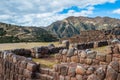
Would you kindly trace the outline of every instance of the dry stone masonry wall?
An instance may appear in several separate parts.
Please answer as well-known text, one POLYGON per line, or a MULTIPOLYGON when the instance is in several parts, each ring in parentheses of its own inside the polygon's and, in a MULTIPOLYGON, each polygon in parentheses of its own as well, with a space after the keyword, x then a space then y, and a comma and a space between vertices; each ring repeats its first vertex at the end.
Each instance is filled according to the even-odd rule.
POLYGON ((35 79, 36 75, 35 74, 38 70, 38 66, 40 65, 38 65, 34 62, 33 62, 30 60, 22 56, 19 56, 9 52, 0 52, 0 80, 28 80, 35 79))
POLYGON ((68 50, 66 49, 62 51, 61 50, 59 54, 56 54, 56 58, 57 62, 61 63, 62 64, 58 64, 54 66, 54 72, 55 70, 58 74, 59 72, 58 80, 120 80, 120 44, 116 44, 118 45, 110 46, 106 49, 106 54, 99 53, 99 52, 90 51, 88 50, 89 51, 79 50, 70 49, 68 50))
POLYGON ((56 60, 59 64, 61 62, 65 62, 70 63, 68 62, 82 63, 83 64, 84 63, 89 65, 94 64, 99 64, 97 65, 102 64, 108 64, 113 60, 117 60, 118 59, 119 61, 120 55, 120 44, 116 44, 118 45, 112 45, 107 47, 105 51, 105 53, 98 52, 91 50, 87 49, 85 50, 79 50, 74 48, 68 49, 64 49, 59 51, 59 53, 55 55, 56 60))
POLYGON ((18 55, 10 51, 4 51, 0 52, 0 80, 120 80, 120 44, 114 44, 112 45, 107 47, 106 52, 105 54, 89 50, 90 49, 84 50, 77 50, 73 48, 71 49, 66 49, 60 50, 58 54, 55 55, 56 61, 59 62, 59 63, 53 66, 53 69, 46 68, 42 68, 39 63, 36 63, 34 62, 30 59, 26 57, 18 55))
POLYGON ((86 49, 95 48, 109 45, 111 44, 111 41, 109 40, 105 40, 107 41, 99 41, 93 42, 83 43, 79 43, 73 44, 73 48, 74 47, 81 50, 86 49))

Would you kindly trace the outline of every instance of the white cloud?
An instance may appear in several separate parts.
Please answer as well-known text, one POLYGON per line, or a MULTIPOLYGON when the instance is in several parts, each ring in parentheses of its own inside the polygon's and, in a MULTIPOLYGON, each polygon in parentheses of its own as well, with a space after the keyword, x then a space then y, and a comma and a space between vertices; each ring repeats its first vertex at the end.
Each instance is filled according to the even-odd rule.
POLYGON ((13 23, 21 25, 27 25, 42 26, 46 26, 57 20, 60 20, 65 18, 69 16, 87 16, 93 13, 94 7, 94 5, 102 4, 107 3, 113 3, 117 0, 2 0, 0 3, 0 15, 2 19, 0 19, 0 21, 3 21, 3 18, 5 22, 8 22, 13 21, 10 23, 13 23), (85 8, 84 9, 84 10, 79 11, 81 12, 76 12, 73 10, 69 10, 68 13, 64 14, 58 14, 58 12, 62 11, 64 9, 70 8, 72 6, 76 6, 81 9, 85 8), (5 16, 5 17, 3 16, 4 14, 5 16))
POLYGON ((113 11, 113 13, 118 14, 120 14, 120 9, 117 9, 113 11))

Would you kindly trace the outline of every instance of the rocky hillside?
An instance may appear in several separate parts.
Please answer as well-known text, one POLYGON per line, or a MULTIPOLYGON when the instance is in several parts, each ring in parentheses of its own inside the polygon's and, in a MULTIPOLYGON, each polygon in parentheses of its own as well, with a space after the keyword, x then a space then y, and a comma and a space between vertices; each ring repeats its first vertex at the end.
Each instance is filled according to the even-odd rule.
POLYGON ((106 29, 110 29, 114 27, 120 27, 120 20, 118 19, 106 17, 99 17, 91 18, 85 17, 79 16, 81 17, 76 17, 70 16, 72 17, 69 17, 63 20, 59 21, 57 21, 53 23, 47 27, 47 30, 52 32, 60 38, 66 37, 70 37, 77 34, 80 34, 80 29, 81 31, 86 30, 95 30, 106 29))
POLYGON ((0 43, 9 42, 20 42, 24 41, 22 42, 29 41, 55 41, 56 39, 56 37, 49 32, 44 29, 36 27, 21 26, 14 25, 2 23, 0 23, 0 43))

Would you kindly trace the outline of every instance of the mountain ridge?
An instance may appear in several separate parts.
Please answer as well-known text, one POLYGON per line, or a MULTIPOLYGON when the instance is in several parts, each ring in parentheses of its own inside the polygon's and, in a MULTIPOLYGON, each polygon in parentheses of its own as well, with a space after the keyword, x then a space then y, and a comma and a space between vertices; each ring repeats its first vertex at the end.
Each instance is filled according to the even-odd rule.
POLYGON ((71 37, 75 35, 79 35, 80 33, 80 31, 89 30, 96 30, 107 29, 111 29, 115 27, 120 27, 120 19, 113 18, 107 17, 98 17, 92 18, 80 16, 78 17, 71 16, 67 18, 65 18, 65 19, 54 22, 48 26, 44 27, 27 26, 21 26, 9 24, 4 23, 0 22, 0 40, 1 44, 3 42, 26 42, 30 41, 28 42, 43 41, 55 41, 59 39, 57 38, 62 38, 71 37))
POLYGON ((24 26, 13 25, 4 23, 0 23, 0 43, 2 43, 6 42, 4 43, 9 42, 34 42, 43 41, 41 42, 45 41, 43 42, 56 41, 57 40, 56 36, 52 35, 53 34, 49 32, 44 29, 39 27, 27 26, 26 27, 24 26))
POLYGON ((77 34, 80 34, 80 31, 87 30, 96 30, 107 29, 111 29, 115 27, 120 27, 120 19, 113 18, 107 17, 98 17, 100 16, 93 18, 80 16, 78 17, 71 16, 69 17, 64 19, 60 21, 57 21, 48 26, 47 25, 47 30, 58 36, 60 38, 66 37, 70 37, 77 34), (70 31, 72 32, 69 32, 70 31))

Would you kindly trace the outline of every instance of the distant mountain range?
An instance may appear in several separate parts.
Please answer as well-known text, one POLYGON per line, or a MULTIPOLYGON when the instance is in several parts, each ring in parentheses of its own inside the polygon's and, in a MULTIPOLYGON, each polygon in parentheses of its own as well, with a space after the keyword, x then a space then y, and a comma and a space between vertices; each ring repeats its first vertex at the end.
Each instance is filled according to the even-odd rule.
POLYGON ((55 36, 49 32, 42 28, 38 27, 23 26, 20 26, 3 23, 0 23, 0 43, 2 43, 6 42, 4 43, 9 42, 26 42, 30 41, 28 42, 43 41, 47 42, 52 41, 56 41, 57 40, 56 36, 55 36))
POLYGON ((71 37, 71 36, 80 34, 80 31, 87 30, 93 30, 110 29, 116 27, 120 27, 120 20, 118 19, 106 17, 97 17, 93 18, 85 17, 79 16, 81 17, 72 17, 74 16, 69 17, 64 19, 65 20, 57 21, 48 26, 43 28, 44 27, 38 27, 24 26, 20 26, 3 23, 0 23, 0 42, 20 42, 24 41, 22 42, 31 41, 55 41, 59 39, 57 38, 71 37))
POLYGON ((53 23, 47 27, 47 30, 53 33, 59 37, 60 38, 66 37, 70 37, 77 34, 80 34, 80 31, 87 30, 95 30, 106 29, 110 29, 116 27, 120 27, 120 20, 118 19, 107 17, 94 17, 96 18, 82 17, 83 16, 77 17, 72 16, 70 17, 69 17, 63 20, 59 21, 57 21, 53 23))

